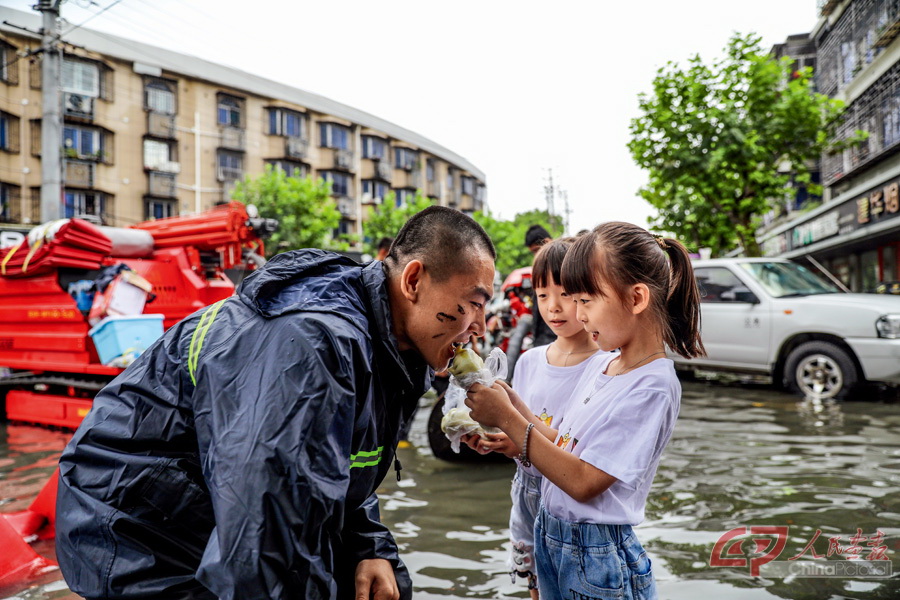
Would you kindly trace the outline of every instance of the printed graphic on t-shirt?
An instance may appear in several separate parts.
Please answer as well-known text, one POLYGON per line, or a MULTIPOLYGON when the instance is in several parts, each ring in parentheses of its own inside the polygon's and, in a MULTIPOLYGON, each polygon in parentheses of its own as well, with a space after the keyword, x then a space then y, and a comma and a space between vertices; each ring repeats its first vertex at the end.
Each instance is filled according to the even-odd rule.
POLYGON ((546 407, 542 409, 542 413, 539 415, 539 419, 545 424, 550 427, 553 420, 553 415, 548 415, 546 407))
POLYGON ((571 438, 569 433, 567 430, 566 434, 560 437, 557 442, 557 446, 561 448, 566 449, 571 438))

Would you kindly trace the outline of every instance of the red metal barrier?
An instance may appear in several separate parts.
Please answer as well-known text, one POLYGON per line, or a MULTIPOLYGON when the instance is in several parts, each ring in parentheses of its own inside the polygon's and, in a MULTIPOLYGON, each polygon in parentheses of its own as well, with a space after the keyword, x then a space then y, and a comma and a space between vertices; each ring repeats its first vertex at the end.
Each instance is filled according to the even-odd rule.
POLYGON ((58 568, 54 563, 36 553, 8 521, 5 515, 0 515, 0 567, 0 588, 17 585, 34 579, 50 570, 58 568))

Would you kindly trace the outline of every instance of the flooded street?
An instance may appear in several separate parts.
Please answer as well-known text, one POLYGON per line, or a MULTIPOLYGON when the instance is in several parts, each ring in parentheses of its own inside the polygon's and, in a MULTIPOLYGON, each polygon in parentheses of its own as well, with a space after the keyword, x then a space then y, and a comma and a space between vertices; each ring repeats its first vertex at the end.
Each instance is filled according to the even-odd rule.
MULTIPOLYGON (((777 598, 886 599, 900 596, 900 404, 874 402, 820 403, 784 394, 763 386, 729 386, 716 383, 685 383, 680 419, 656 477, 647 510, 647 521, 636 529, 654 564, 661 599, 729 598, 755 600, 777 598), (846 556, 851 546, 862 547, 862 558, 880 545, 893 564, 894 578, 796 578, 752 577, 748 566, 710 567, 710 555, 716 541, 731 529, 755 526, 789 526, 788 542, 777 560, 782 561, 801 553, 819 530, 820 534, 803 558, 832 552, 831 560, 846 556), (849 541, 859 528, 866 540, 849 541), (882 540, 871 540, 878 530, 885 535, 882 540), (829 538, 841 536, 838 545, 830 545, 829 538)), ((525 586, 511 583, 505 567, 510 480, 515 469, 512 463, 451 463, 435 459, 429 450, 425 429, 429 408, 421 409, 411 434, 412 447, 399 449, 403 480, 388 479, 381 488, 382 516, 394 532, 413 577, 417 599, 475 598, 528 598, 525 586)), ((7 511, 24 508, 50 473, 68 435, 24 426, 0 425, 0 509, 7 511)), ((27 590, 2 590, 0 598, 75 598, 56 575, 27 590)))

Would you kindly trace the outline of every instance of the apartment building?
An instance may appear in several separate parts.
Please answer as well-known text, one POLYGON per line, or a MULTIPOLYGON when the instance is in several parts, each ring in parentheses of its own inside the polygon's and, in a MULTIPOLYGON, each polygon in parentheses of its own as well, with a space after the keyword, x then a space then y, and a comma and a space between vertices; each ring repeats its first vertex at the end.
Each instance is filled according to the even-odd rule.
MULTIPOLYGON (((338 233, 361 234, 365 216, 393 189, 398 203, 406 202, 419 190, 436 203, 470 213, 485 208, 485 175, 466 159, 417 133, 333 100, 232 68, 116 36, 81 28, 67 35, 61 71, 64 216, 93 215, 105 224, 124 226, 147 219, 202 211, 228 198, 236 183, 246 175, 260 175, 267 164, 329 181, 342 217, 338 233)), ((30 53, 40 47, 40 40, 27 32, 4 24, 0 31, 0 223, 34 224, 40 222, 41 148, 41 58, 30 53)), ((40 28, 39 15, 4 9, 6 20, 36 31, 40 28)))
POLYGON ((821 160, 821 179, 826 191, 821 205, 765 232, 760 238, 766 254, 791 258, 810 256, 822 263, 854 291, 871 291, 880 283, 900 279, 900 110, 900 5, 897 0, 818 0, 819 20, 809 37, 816 42, 815 79, 817 91, 845 102, 848 108, 838 133, 838 139, 848 139, 858 131, 868 132, 867 140, 840 153, 824 155, 821 160))

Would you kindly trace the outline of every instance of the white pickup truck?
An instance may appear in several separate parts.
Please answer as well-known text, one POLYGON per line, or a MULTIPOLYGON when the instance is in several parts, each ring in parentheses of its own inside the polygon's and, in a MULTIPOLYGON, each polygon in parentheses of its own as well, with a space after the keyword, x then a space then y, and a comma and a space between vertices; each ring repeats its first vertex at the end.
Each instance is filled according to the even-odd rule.
POLYGON ((847 293, 803 266, 786 260, 737 258, 694 261, 693 265, 701 296, 701 333, 708 357, 687 360, 670 353, 680 369, 697 368, 772 375, 774 382, 801 394, 823 398, 845 398, 866 381, 900 385, 900 296, 847 293))

